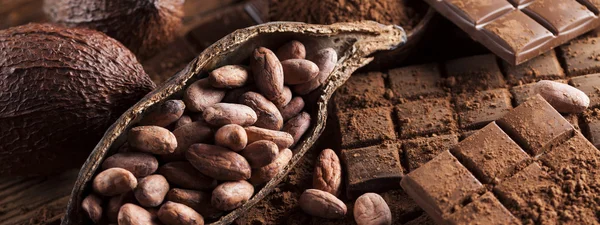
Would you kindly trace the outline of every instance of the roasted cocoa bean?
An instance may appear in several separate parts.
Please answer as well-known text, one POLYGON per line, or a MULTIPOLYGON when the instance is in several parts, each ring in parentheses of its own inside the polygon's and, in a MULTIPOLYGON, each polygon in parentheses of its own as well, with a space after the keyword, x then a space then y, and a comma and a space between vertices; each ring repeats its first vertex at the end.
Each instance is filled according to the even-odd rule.
POLYGON ((243 150, 246 146, 248 141, 245 129, 243 127, 236 124, 230 124, 222 127, 216 132, 215 137, 215 144, 224 147, 226 147, 234 151, 239 151, 243 150))
POLYGON ((183 101, 179 100, 168 100, 164 102, 151 109, 151 111, 145 115, 140 121, 139 124, 143 126, 147 126, 151 125, 156 126, 165 127, 173 123, 179 119, 183 114, 186 107, 183 101))
POLYGON ((259 127, 274 130, 280 130, 283 125, 283 119, 278 109, 274 104, 264 97, 258 93, 254 92, 247 92, 240 96, 239 103, 247 106, 251 108, 256 112, 257 116, 257 121, 252 125, 259 127))
POLYGON ((137 179, 132 173, 127 170, 120 168, 111 168, 101 172, 94 178, 92 186, 94 191, 99 194, 105 196, 113 196, 125 193, 132 190, 137 187, 137 179))
POLYGON ((128 152, 126 153, 118 153, 111 156, 107 158, 102 164, 102 169, 105 170, 111 168, 122 168, 127 170, 132 173, 136 177, 144 177, 154 173, 158 167, 158 161, 153 155, 145 153, 133 152, 128 152))
POLYGON ((156 126, 139 126, 131 129, 128 134, 128 141, 131 147, 144 152, 161 155, 173 153, 177 147, 177 140, 173 133, 166 129, 162 127, 156 126))
POLYGON ((254 188, 251 184, 244 180, 240 180, 238 181, 224 182, 218 186, 214 189, 212 194, 211 203, 214 207, 220 210, 227 211, 237 208, 250 199, 254 193, 254 188))
POLYGON ((251 169, 249 164, 245 158, 237 153, 222 147, 213 145, 203 144, 195 144, 190 147, 186 153, 186 157, 193 166, 207 176, 220 180, 245 180, 250 178, 251 173, 251 169))
POLYGON ((206 190, 214 188, 217 184, 216 180, 212 178, 205 175, 192 166, 189 162, 185 161, 179 161, 177 162, 171 162, 165 164, 159 168, 158 173, 162 175, 172 184, 176 186, 188 189, 201 190, 206 190))
POLYGON ((225 90, 212 87, 208 79, 204 78, 197 81, 193 83, 188 87, 184 93, 183 100, 190 111, 195 112, 202 112, 205 108, 217 103, 221 102, 225 95, 225 90))

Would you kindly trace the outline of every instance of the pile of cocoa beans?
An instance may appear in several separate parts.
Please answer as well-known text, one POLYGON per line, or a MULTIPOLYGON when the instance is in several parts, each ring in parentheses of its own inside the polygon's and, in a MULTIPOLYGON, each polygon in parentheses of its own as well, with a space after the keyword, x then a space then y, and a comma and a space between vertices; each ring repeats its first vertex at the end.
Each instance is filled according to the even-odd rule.
MULTIPOLYGON (((347 207, 344 202, 339 199, 340 189, 342 178, 342 169, 340 161, 334 150, 326 149, 320 153, 316 163, 313 175, 313 189, 308 189, 303 192, 299 200, 299 204, 302 210, 309 215, 331 219, 336 219, 345 218, 347 211, 347 207)), ((379 194, 373 193, 365 193, 356 199, 353 211, 355 222, 359 225, 392 225, 392 220, 391 212, 386 202, 379 194)))
POLYGON ((305 103, 302 97, 322 85, 337 64, 337 54, 333 48, 321 49, 307 56, 305 47, 301 42, 292 41, 278 48, 277 54, 264 47, 256 48, 250 58, 250 66, 240 65, 227 65, 211 71, 208 77, 194 82, 184 91, 182 99, 167 100, 149 110, 136 126, 127 132, 127 142, 114 154, 105 159, 98 174, 92 179, 92 192, 82 201, 82 207, 93 222, 106 224, 117 223, 123 225, 136 224, 163 224, 170 225, 203 224, 205 219, 216 220, 225 212, 238 208, 251 198, 259 187, 269 181, 287 165, 293 154, 290 148, 295 146, 310 126, 312 116, 303 111, 305 103))

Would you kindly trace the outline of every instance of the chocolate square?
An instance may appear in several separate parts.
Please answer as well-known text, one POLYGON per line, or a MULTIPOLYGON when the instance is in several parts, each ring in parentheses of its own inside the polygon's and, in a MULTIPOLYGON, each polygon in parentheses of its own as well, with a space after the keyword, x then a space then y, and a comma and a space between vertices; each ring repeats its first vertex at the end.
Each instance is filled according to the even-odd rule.
POLYGON ((492 20, 509 11, 514 10, 513 6, 505 0, 472 1, 456 0, 443 0, 443 2, 447 3, 451 10, 454 10, 454 12, 465 20, 474 25, 477 25, 488 22, 492 20))
POLYGON ((566 64, 566 71, 569 76, 573 76, 596 73, 600 73, 600 45, 597 43, 600 38, 585 38, 581 39, 572 41, 568 44, 564 45, 560 47, 564 60, 566 64))
MULTIPOLYGON (((600 151, 585 138, 580 132, 576 132, 575 136, 557 146, 555 146, 540 156, 540 160, 545 163, 543 164, 560 173, 562 169, 569 169, 572 171, 578 171, 587 170, 588 172, 597 173, 600 168, 600 151)), ((597 175, 592 175, 590 178, 592 178, 597 175)))
POLYGON ((588 139, 592 144, 598 148, 600 148, 600 109, 589 109, 584 112, 583 116, 584 120, 584 132, 588 138, 588 139))
POLYGON ((402 189, 398 189, 392 190, 380 194, 388 205, 392 214, 392 224, 403 224, 408 221, 415 217, 423 212, 416 202, 409 197, 402 189))
POLYGON ((396 139, 396 136, 391 116, 391 108, 387 107, 382 107, 378 108, 372 108, 352 110, 342 113, 338 113, 338 117, 341 140, 341 145, 343 148, 356 147, 362 147, 378 143, 380 143, 385 140, 392 140, 396 139))
POLYGON ((504 61, 502 64, 506 73, 507 79, 510 84, 517 85, 524 83, 529 83, 534 82, 545 79, 560 79, 565 77, 564 72, 556 56, 556 52, 551 50, 545 53, 519 65, 514 66, 504 61))
POLYGON ((362 194, 369 192, 382 192, 399 188, 399 183, 403 173, 398 153, 398 146, 393 144, 384 144, 355 149, 346 149, 341 151, 341 159, 344 164, 346 171, 346 190, 348 198, 352 199, 357 197, 362 194))
POLYGON ((414 199, 417 204, 433 218, 436 223, 443 224, 443 220, 442 215, 449 213, 472 195, 483 190, 483 185, 463 166, 458 161, 449 151, 444 151, 433 159, 419 168, 411 172, 402 179, 401 184, 402 188, 414 199))
POLYGON ((449 99, 445 98, 441 98, 437 99, 430 99, 408 102, 395 106, 396 118, 400 128, 400 137, 405 138, 427 135, 435 133, 441 133, 456 129, 456 123, 453 117, 453 113, 451 108, 449 99))
POLYGON ((405 141, 402 146, 404 153, 404 158, 407 162, 408 171, 412 171, 418 168, 423 164, 429 161, 442 152, 450 149, 454 145, 458 143, 458 139, 456 135, 453 134, 449 135, 445 135, 430 137, 424 137, 405 141))
POLYGON ((473 93, 465 93, 461 94, 456 97, 456 103, 459 119, 459 127, 465 129, 475 129, 480 128, 492 121, 499 119, 512 109, 510 94, 507 89, 493 89, 495 90, 484 91, 473 93))
POLYGON ((462 224, 521 224, 521 221, 518 219, 504 207, 492 193, 486 191, 486 193, 457 211, 447 217, 447 224, 455 225, 462 224))
POLYGON ((481 55, 462 58, 449 61, 445 64, 447 73, 449 77, 452 90, 459 92, 469 90, 485 90, 504 87, 505 85, 505 81, 498 65, 496 57, 493 55, 489 54, 487 55, 481 55))
MULTIPOLYGON (((592 108, 600 106, 600 74, 591 74, 589 75, 579 76, 571 78, 571 85, 572 85, 585 93, 590 99, 590 103, 589 107, 592 108)), ((600 62, 598 62, 599 67, 600 69, 600 62)))
POLYGON ((536 95, 507 114, 497 122, 511 137, 533 156, 536 156, 540 154, 551 146, 570 137, 573 133, 574 127, 549 104, 540 95, 536 95))
POLYGON ((584 6, 580 4, 575 0, 545 0, 541 1, 535 1, 522 10, 526 13, 556 34, 562 34, 571 32, 574 30, 578 29, 586 24, 594 22, 594 13, 590 11, 584 6))
POLYGON ((451 151, 481 182, 489 184, 498 182, 500 176, 509 172, 520 162, 526 159, 530 158, 505 132, 500 129, 495 122, 492 122, 453 147, 451 151))
POLYGON ((386 90, 383 73, 377 72, 368 72, 370 73, 358 74, 353 74, 344 85, 337 90, 334 96, 333 100, 338 111, 351 108, 362 108, 384 106, 389 105, 389 101, 385 98, 386 90))
POLYGON ((438 64, 432 64, 426 64, 422 65, 410 66, 389 70, 388 74, 389 74, 390 87, 394 95, 394 98, 401 99, 416 99, 429 96, 442 96, 446 93, 439 82, 442 80, 438 64))

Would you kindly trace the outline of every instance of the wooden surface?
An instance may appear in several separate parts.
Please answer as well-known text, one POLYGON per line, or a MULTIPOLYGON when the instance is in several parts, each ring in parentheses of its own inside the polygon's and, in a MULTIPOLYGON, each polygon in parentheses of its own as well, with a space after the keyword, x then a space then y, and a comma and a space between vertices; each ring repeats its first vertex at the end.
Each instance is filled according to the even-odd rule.
MULTIPOLYGON (((236 29, 256 24, 256 19, 260 19, 264 16, 266 4, 263 0, 251 0, 243 2, 236 0, 186 0, 185 7, 184 27, 180 32, 181 37, 163 51, 142 63, 146 70, 156 83, 160 83, 183 67, 208 45, 236 29), (260 15, 258 18, 254 15, 250 15, 249 10, 260 15), (206 31, 206 29, 219 28, 216 30, 206 31), (194 31, 192 36, 190 31, 194 31), (202 35, 205 31, 207 35, 202 35)), ((16 178, 0 177, 0 225, 9 224, 59 224, 68 200, 73 185, 77 176, 78 170, 74 169, 55 176, 48 177, 16 178)), ((42 6, 42 0, 0 0, 0 30, 32 22, 46 22, 47 20, 43 13, 42 6)))

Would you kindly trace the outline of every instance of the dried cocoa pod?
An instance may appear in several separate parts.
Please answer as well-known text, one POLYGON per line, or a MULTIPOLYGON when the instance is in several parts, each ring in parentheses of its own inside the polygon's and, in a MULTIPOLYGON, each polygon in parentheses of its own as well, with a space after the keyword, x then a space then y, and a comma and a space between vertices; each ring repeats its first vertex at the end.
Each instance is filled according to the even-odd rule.
POLYGON ((124 169, 120 168, 111 168, 101 172, 94 178, 93 183, 93 190, 97 193, 104 196, 112 196, 125 193, 132 190, 137 187, 137 180, 135 176, 130 172, 124 169))
POLYGON ((274 177, 288 164, 291 159, 293 155, 291 149, 284 149, 279 152, 278 156, 275 161, 268 165, 254 170, 252 172, 252 177, 250 178, 250 182, 255 185, 259 185, 269 181, 274 177))
POLYGON ((138 150, 149 153, 156 154, 169 154, 174 152, 177 146, 177 142, 176 138, 173 133, 166 129, 162 127, 156 126, 139 126, 131 129, 128 134, 128 141, 130 146, 138 150))
POLYGON ((276 105, 282 105, 285 99, 282 97, 284 82, 284 72, 280 61, 272 51, 264 47, 260 47, 255 49, 250 61, 253 75, 257 87, 264 96, 276 105))
POLYGON ((169 190, 169 184, 164 176, 156 174, 145 177, 139 180, 138 185, 134 191, 134 194, 138 202, 141 206, 148 207, 155 207, 160 205, 163 201, 166 195, 169 190))
POLYGON ((208 123, 215 126, 223 126, 229 124, 237 124, 243 126, 248 126, 254 124, 257 120, 257 114, 249 107, 245 105, 240 104, 222 103, 217 103, 208 108, 204 111, 202 115, 204 120, 208 123))
POLYGON ((121 225, 159 225, 154 219, 151 213, 145 209, 139 206, 129 203, 127 203, 120 208, 118 216, 118 224, 121 225))
POLYGON ((316 77, 319 73, 319 69, 317 65, 309 60, 303 59, 291 59, 280 62, 282 66, 284 73, 284 83, 288 85, 295 85, 305 83, 310 81, 316 77))
POLYGON ((239 151, 243 150, 246 146, 248 141, 246 132, 243 127, 236 124, 230 124, 222 127, 216 132, 215 137, 215 144, 224 147, 226 147, 234 151, 239 151))
POLYGON ((272 141, 277 144, 280 149, 284 149, 289 147, 293 144, 294 140, 292 136, 289 133, 267 129, 251 126, 245 128, 248 138, 248 143, 252 143, 256 141, 263 140, 267 140, 272 141))
POLYGON ((134 195, 132 191, 128 192, 120 195, 114 196, 110 198, 106 206, 106 215, 108 219, 109 222, 113 223, 117 223, 118 221, 118 214, 120 209, 124 204, 131 203, 136 203, 136 200, 134 195))
POLYGON ((311 118, 309 114, 305 112, 300 113, 300 114, 286 122, 285 126, 282 129, 282 131, 291 134, 294 140, 293 144, 290 146, 295 146, 296 144, 307 130, 310 126, 311 118))
POLYGON ((166 161, 180 161, 185 159, 184 153, 191 145, 195 143, 199 143, 208 141, 212 139, 213 135, 212 129, 203 121, 196 121, 183 126, 176 129, 172 132, 176 139, 177 143, 177 148, 170 154, 162 155, 162 159, 166 161))
POLYGON ((239 103, 247 106, 251 108, 255 111, 257 115, 257 119, 253 126, 274 130, 280 130, 283 125, 283 119, 276 105, 258 93, 254 92, 247 92, 240 96, 239 103))
POLYGON ((184 161, 180 161, 176 162, 170 162, 165 164, 159 168, 158 173, 162 175, 171 183, 179 187, 188 189, 201 190, 206 190, 214 188, 217 184, 216 180, 203 174, 195 168, 188 162, 184 161))
POLYGON ((213 145, 203 144, 195 144, 190 147, 186 153, 186 158, 194 167, 207 176, 220 180, 245 180, 250 178, 251 169, 249 164, 245 158, 237 153, 222 147, 213 145))
POLYGON ((226 88, 228 89, 242 87, 248 82, 249 78, 249 74, 244 66, 236 65, 228 65, 216 69, 209 73, 209 77, 208 78, 211 85, 216 88, 226 88))
POLYGON ((159 219, 166 225, 204 225, 204 218, 198 213, 191 208, 183 204, 167 201, 160 208, 157 214, 159 219))
POLYGON ((220 210, 227 211, 232 210, 237 208, 250 199, 254 193, 254 188, 251 184, 244 180, 237 181, 225 182, 221 184, 214 189, 212 193, 211 204, 216 208, 220 210))
POLYGON ((145 153, 133 152, 129 152, 125 153, 118 153, 107 158, 102 164, 102 169, 106 170, 110 168, 122 168, 127 170, 132 173, 136 177, 144 177, 154 173, 158 167, 158 160, 153 155, 145 153))
POLYGON ((155 107, 146 115, 141 119, 139 124, 142 126, 147 126, 152 125, 156 126, 165 127, 177 121, 183 114, 185 109, 185 105, 183 101, 179 100, 169 100, 155 107))
POLYGON ((339 196, 341 183, 342 179, 342 172, 340 160, 334 151, 330 149, 324 149, 320 154, 317 161, 313 175, 313 188, 327 192, 335 196, 339 196))
POLYGON ((183 97, 183 100, 190 111, 195 112, 202 112, 206 108, 222 101, 225 96, 225 90, 214 88, 206 77, 197 81, 191 84, 186 90, 183 97))
POLYGON ((337 64, 338 58, 337 52, 332 48, 326 48, 321 50, 320 50, 315 54, 309 57, 308 59, 316 64, 319 68, 319 72, 315 79, 305 83, 293 86, 294 92, 300 95, 305 95, 311 92, 323 84, 334 69, 337 64))
POLYGON ((324 218, 333 219, 343 218, 347 212, 347 207, 343 202, 333 195, 327 192, 315 189, 307 189, 301 196, 299 200, 299 204, 303 211, 310 215, 324 218))
POLYGON ((167 193, 166 200, 183 204, 193 209, 197 212, 201 214, 205 218, 214 219, 220 217, 223 213, 223 211, 217 209, 211 205, 211 193, 207 193, 199 191, 174 188, 167 193))
POLYGON ((266 140, 261 140, 252 143, 249 145, 242 151, 239 153, 245 158, 246 158, 252 168, 260 168, 269 164, 273 162, 277 157, 279 153, 279 148, 274 142, 266 140))
POLYGON ((81 209, 82 194, 89 189, 89 184, 99 165, 98 160, 103 160, 112 149, 116 148, 122 144, 123 136, 134 124, 134 118, 141 118, 146 111, 147 107, 156 103, 182 95, 187 86, 206 75, 206 71, 211 71, 224 64, 239 64, 251 56, 254 46, 264 46, 275 49, 281 46, 274 46, 282 39, 291 40, 295 39, 311 41, 322 47, 332 47, 341 55, 345 56, 338 61, 339 65, 334 70, 322 93, 313 101, 307 102, 309 113, 314 116, 312 121, 310 134, 294 149, 296 153, 285 169, 272 178, 265 186, 239 208, 216 220, 215 225, 229 224, 267 195, 284 179, 285 175, 314 143, 323 130, 327 113, 327 104, 333 92, 358 68, 367 64, 373 59, 372 55, 378 50, 391 49, 404 42, 405 36, 403 31, 394 26, 383 26, 376 23, 364 21, 355 23, 344 23, 329 25, 315 25, 296 23, 289 23, 265 24, 242 29, 235 32, 212 45, 199 55, 195 60, 173 77, 124 113, 116 123, 111 127, 90 156, 88 162, 83 166, 79 177, 75 184, 66 215, 63 221, 65 225, 81 224, 85 215, 81 209))
POLYGON ((294 97, 289 103, 280 109, 280 112, 284 121, 287 121, 292 118, 299 114, 303 109, 305 105, 304 101, 302 97, 294 97))
POLYGON ((294 40, 285 44, 278 49, 276 55, 279 60, 282 61, 290 59, 304 59, 306 56, 306 51, 305 47, 301 42, 294 40))
POLYGON ((98 223, 102 218, 103 213, 102 204, 102 199, 96 195, 94 194, 90 194, 83 200, 82 205, 83 210, 87 213, 88 218, 90 218, 94 223, 98 223))
POLYGON ((379 194, 373 193, 366 193, 358 197, 354 205, 353 213, 357 225, 392 225, 392 217, 391 212, 389 207, 383 198, 379 194))

